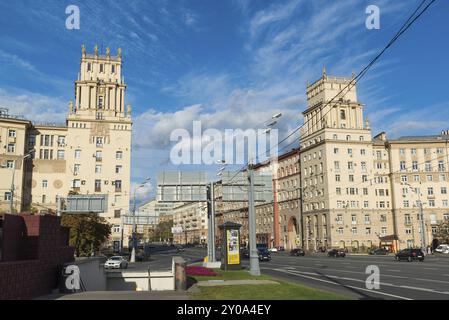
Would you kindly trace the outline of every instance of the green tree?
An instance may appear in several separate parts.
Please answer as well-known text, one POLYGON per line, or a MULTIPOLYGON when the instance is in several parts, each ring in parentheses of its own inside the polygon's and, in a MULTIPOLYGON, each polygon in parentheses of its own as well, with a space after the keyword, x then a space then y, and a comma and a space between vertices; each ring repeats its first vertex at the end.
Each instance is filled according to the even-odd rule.
POLYGON ((76 256, 88 256, 94 251, 98 251, 102 244, 107 240, 111 233, 111 225, 107 223, 105 219, 96 214, 90 213, 92 214, 63 214, 61 220, 62 225, 70 228, 70 245, 74 247, 76 256))
POLYGON ((438 239, 440 243, 449 243, 449 221, 446 221, 442 222, 437 226, 436 233, 434 234, 434 238, 438 239))
POLYGON ((173 222, 174 221, 171 220, 167 221, 159 222, 155 229, 154 234, 154 235, 158 241, 160 239, 165 240, 170 240, 174 237, 171 230, 173 226, 173 222))

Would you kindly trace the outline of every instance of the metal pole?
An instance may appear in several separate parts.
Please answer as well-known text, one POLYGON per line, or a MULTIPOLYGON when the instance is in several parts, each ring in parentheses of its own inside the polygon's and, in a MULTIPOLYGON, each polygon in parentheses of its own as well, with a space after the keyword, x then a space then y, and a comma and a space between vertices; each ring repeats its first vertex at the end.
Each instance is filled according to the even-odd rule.
POLYGON ((426 234, 425 225, 423 211, 423 205, 420 199, 419 201, 420 216, 421 222, 421 232, 422 230, 421 236, 421 240, 422 250, 426 252, 424 253, 427 253, 426 248, 426 237, 425 232, 426 234))
POLYGON ((208 229, 207 238, 208 236, 207 243, 207 251, 208 261, 212 263, 212 246, 213 248, 212 241, 212 219, 213 221, 212 214, 212 208, 211 191, 211 187, 209 184, 207 187, 206 185, 207 201, 207 205, 208 225, 208 229))
POLYGON ((249 182, 248 197, 248 213, 249 233, 250 255, 250 274, 254 276, 260 276, 259 260, 258 255, 256 243, 256 224, 255 217, 254 194, 254 179, 253 166, 250 160, 248 164, 248 178, 249 182))
POLYGON ((211 193, 210 191, 211 199, 211 245, 212 249, 211 254, 212 252, 212 258, 211 262, 216 262, 215 245, 215 208, 214 189, 214 184, 212 181, 211 186, 211 193))
POLYGON ((13 206, 14 197, 15 187, 14 183, 15 177, 15 163, 14 161, 14 165, 12 169, 13 173, 12 174, 11 191, 10 204, 10 210, 11 214, 13 214, 14 204, 13 206))
POLYGON ((124 217, 125 216, 121 215, 121 232, 120 249, 120 254, 124 253, 123 252, 123 248, 124 232, 124 217))
POLYGON ((133 212, 132 217, 133 215, 132 234, 132 250, 130 262, 135 262, 136 248, 136 224, 135 220, 136 202, 136 190, 134 190, 133 203, 133 212))

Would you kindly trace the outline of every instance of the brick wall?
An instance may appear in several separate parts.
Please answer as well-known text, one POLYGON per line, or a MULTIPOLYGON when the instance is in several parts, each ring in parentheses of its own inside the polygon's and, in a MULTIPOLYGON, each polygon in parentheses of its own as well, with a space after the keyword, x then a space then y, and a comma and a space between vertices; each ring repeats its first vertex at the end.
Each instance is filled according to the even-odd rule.
POLYGON ((62 264, 74 261, 74 249, 68 246, 68 229, 60 226, 60 218, 48 215, 44 216, 20 215, 5 215, 4 220, 3 241, 2 246, 4 254, 3 259, 0 263, 0 299, 27 299, 50 293, 57 285, 59 268, 62 264))

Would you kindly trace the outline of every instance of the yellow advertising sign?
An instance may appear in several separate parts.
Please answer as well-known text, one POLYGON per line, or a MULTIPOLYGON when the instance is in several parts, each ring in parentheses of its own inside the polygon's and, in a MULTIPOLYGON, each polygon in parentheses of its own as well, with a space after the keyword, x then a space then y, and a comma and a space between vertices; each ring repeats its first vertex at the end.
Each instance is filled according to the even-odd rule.
POLYGON ((240 262, 239 246, 238 231, 237 229, 233 230, 227 230, 227 262, 229 265, 234 264, 239 264, 240 262))

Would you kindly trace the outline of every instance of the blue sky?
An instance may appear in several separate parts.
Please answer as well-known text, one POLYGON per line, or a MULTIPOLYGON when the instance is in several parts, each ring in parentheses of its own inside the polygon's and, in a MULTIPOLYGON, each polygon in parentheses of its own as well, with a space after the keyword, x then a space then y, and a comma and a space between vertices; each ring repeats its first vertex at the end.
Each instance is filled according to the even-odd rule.
MULTIPOLYGON (((137 183, 144 177, 155 177, 157 170, 175 168, 169 163, 170 133, 175 128, 192 128, 192 120, 201 120, 205 128, 251 128, 280 110, 285 115, 279 124, 280 137, 302 122, 301 112, 305 107, 305 84, 319 78, 324 64, 331 75, 348 76, 362 68, 386 43, 421 0, 388 1, 360 0, 303 0, 281 1, 233 0, 214 1, 202 0, 117 1, 103 0, 65 1, 59 0, 17 1, 0 2, 0 106, 9 107, 12 114, 20 114, 41 122, 63 122, 67 109, 67 103, 74 95, 73 82, 77 75, 82 43, 90 52, 97 43, 102 51, 108 45, 113 53, 120 46, 123 51, 125 81, 128 85, 127 101, 133 105, 135 123, 132 180, 137 183), (365 29, 365 7, 371 4, 380 6, 381 24, 379 31, 365 29), (65 8, 71 4, 80 6, 81 30, 67 30, 65 8)), ((440 0, 406 33, 358 85, 359 100, 365 104, 365 113, 370 117, 374 133, 385 130, 391 137, 416 134, 435 134, 449 127, 449 101, 447 83, 449 44, 447 40, 449 2, 440 0)))

